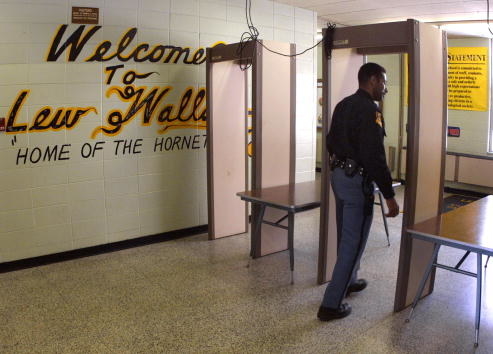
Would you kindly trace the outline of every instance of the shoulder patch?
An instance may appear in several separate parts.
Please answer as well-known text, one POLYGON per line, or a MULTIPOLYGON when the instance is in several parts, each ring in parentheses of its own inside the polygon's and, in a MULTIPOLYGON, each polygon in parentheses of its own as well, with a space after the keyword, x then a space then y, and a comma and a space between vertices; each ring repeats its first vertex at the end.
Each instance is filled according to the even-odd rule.
POLYGON ((380 112, 376 111, 376 116, 375 121, 379 126, 383 128, 382 118, 382 114, 380 112))

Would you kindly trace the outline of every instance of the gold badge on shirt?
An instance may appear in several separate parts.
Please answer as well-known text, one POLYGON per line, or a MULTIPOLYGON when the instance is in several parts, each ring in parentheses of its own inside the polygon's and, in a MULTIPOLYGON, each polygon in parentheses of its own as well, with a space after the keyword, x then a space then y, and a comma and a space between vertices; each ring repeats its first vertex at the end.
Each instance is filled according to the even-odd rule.
POLYGON ((381 113, 377 111, 376 113, 376 117, 375 121, 379 126, 383 128, 382 118, 382 114, 381 113))

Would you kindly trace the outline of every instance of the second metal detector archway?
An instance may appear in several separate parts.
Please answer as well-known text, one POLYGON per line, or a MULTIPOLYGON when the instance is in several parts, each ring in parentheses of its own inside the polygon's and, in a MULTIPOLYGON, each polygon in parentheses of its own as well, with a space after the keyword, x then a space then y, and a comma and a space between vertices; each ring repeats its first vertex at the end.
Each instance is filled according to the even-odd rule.
MULTIPOLYGON (((330 187, 330 173, 325 139, 330 126, 332 109, 343 98, 357 91, 357 73, 364 60, 364 55, 373 54, 407 53, 409 57, 409 93, 408 134, 406 164, 406 185, 399 266, 395 299, 394 310, 399 312, 411 303, 433 249, 431 244, 411 238, 406 232, 406 228, 415 223, 437 215, 441 212, 443 192, 446 141, 447 106, 446 37, 444 32, 436 27, 413 20, 408 21, 337 28, 333 30, 332 48, 323 47, 325 52, 331 52, 331 58, 327 57, 323 59, 323 128, 322 179, 318 281, 322 283, 330 280, 337 255, 337 238, 334 197, 330 187)), ((429 294, 433 291, 434 273, 430 278, 424 293, 429 294)))

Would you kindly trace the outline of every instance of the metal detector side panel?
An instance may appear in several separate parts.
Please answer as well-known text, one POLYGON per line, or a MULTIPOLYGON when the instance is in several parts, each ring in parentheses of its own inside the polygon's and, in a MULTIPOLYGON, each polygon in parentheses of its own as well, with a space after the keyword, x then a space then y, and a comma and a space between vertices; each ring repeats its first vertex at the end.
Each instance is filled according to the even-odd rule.
POLYGON ((358 88, 357 74, 359 69, 364 63, 364 56, 357 53, 357 49, 340 49, 332 51, 332 59, 325 63, 327 72, 328 78, 324 78, 324 85, 329 85, 330 89, 326 87, 323 89, 329 91, 327 95, 323 95, 329 98, 324 101, 324 115, 322 131, 323 131, 322 144, 322 182, 321 187, 322 193, 320 213, 320 234, 319 251, 318 282, 322 283, 330 281, 337 257, 337 232, 335 199, 330 184, 330 171, 328 167, 328 163, 329 157, 326 148, 326 137, 330 128, 332 113, 335 107, 339 101, 355 92, 358 88))
POLYGON ((230 60, 209 64, 210 72, 208 89, 209 93, 208 138, 208 172, 210 181, 209 186, 209 238, 214 239, 247 232, 247 212, 246 203, 235 194, 246 189, 246 141, 245 137, 246 121, 246 73, 240 69, 239 65, 230 60))
MULTIPOLYGON (((295 147, 294 105, 295 99, 295 81, 294 58, 282 56, 271 52, 259 45, 257 51, 259 55, 258 71, 260 69, 260 86, 257 92, 260 111, 254 119, 259 118, 256 131, 259 150, 255 150, 258 167, 260 164, 260 178, 261 188, 265 188, 294 183, 295 147)), ((260 252, 261 256, 288 249, 287 231, 263 223, 261 233, 260 252)), ((294 53, 294 45, 273 41, 261 41, 265 46, 274 51, 286 54, 294 53)), ((277 209, 266 208, 264 219, 275 222, 283 217, 286 213, 277 209)))
MULTIPOLYGON (((443 31, 433 26, 418 22, 419 44, 419 105, 418 120, 415 129, 419 129, 417 145, 417 168, 412 172, 417 174, 415 186, 408 186, 415 191, 415 203, 414 218, 408 222, 417 223, 441 213, 443 191, 445 147, 446 105, 444 83, 447 79, 444 72, 444 58, 443 31)), ((410 260, 409 276, 406 299, 406 306, 411 304, 425 270, 427 264, 433 252, 432 244, 419 240, 413 239, 410 260)), ((432 291, 433 281, 431 277, 424 292, 425 296, 432 291)))

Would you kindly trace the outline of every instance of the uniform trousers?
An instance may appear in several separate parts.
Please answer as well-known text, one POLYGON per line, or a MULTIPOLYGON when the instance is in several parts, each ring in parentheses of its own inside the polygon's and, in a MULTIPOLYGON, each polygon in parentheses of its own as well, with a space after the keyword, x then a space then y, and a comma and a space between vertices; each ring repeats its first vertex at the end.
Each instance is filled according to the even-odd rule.
POLYGON ((339 168, 335 168, 331 174, 331 184, 335 196, 336 208, 338 248, 337 259, 333 272, 332 278, 326 289, 321 306, 335 309, 339 307, 346 294, 348 286, 352 283, 356 281, 359 263, 367 241, 373 214, 373 193, 374 187, 372 182, 367 181, 364 177, 359 174, 350 177, 346 175, 343 169, 339 168))

